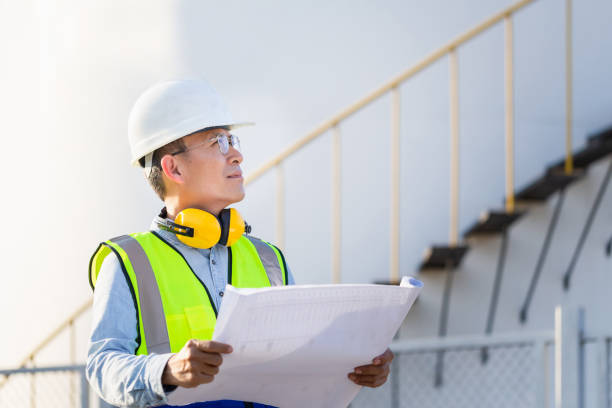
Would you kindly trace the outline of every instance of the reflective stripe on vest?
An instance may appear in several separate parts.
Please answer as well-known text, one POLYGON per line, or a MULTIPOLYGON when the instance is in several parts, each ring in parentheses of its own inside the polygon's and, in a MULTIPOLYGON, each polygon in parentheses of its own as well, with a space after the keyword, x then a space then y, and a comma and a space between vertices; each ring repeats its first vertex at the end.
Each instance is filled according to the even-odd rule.
POLYGON ((130 260, 136 276, 137 281, 139 301, 141 312, 142 325, 147 341, 147 348, 149 353, 157 353, 161 354, 170 352, 170 344, 161 297, 156 278, 148 258, 140 243, 129 235, 125 235, 109 240, 120 246, 125 252, 130 260))
POLYGON ((250 236, 246 236, 255 247, 262 263, 265 269, 271 286, 280 286, 284 284, 284 275, 281 268, 277 254, 270 246, 259 239, 250 236))
MULTIPOLYGON (((95 252, 90 263, 90 284, 94 287, 104 258, 112 251, 117 255, 133 295, 138 318, 140 341, 136 354, 177 352, 189 338, 211 339, 216 321, 216 309, 206 286, 199 280, 182 254, 169 242, 155 232, 148 232, 118 237, 104 243, 95 252)), ((275 247, 256 238, 243 236, 228 250, 228 282, 237 287, 261 287, 286 284, 287 278, 286 266, 281 252, 275 247)))

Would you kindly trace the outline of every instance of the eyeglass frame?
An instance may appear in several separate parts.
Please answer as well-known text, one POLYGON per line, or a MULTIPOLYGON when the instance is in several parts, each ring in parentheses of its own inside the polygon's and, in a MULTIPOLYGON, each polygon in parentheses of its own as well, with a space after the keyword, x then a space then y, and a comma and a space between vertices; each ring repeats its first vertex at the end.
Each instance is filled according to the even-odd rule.
POLYGON ((219 133, 214 136, 209 138, 205 141, 175 152, 169 154, 173 156, 193 150, 201 146, 216 140, 219 146, 219 150, 223 155, 227 155, 229 152, 229 147, 230 145, 235 149, 241 153, 240 141, 239 136, 229 133, 227 134, 219 133), (227 144, 223 146, 227 146, 225 152, 223 152, 221 139, 227 140, 227 144))

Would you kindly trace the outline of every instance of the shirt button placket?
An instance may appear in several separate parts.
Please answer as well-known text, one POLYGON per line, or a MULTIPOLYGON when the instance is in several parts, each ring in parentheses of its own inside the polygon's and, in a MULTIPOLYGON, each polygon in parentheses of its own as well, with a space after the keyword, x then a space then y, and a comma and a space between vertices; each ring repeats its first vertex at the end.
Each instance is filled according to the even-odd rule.
POLYGON ((218 290, 220 289, 224 289, 221 281, 221 277, 219 273, 220 272, 216 270, 215 266, 217 262, 215 258, 215 252, 214 247, 212 247, 210 253, 210 268, 213 281, 218 294, 222 298, 224 294, 223 290, 218 290))

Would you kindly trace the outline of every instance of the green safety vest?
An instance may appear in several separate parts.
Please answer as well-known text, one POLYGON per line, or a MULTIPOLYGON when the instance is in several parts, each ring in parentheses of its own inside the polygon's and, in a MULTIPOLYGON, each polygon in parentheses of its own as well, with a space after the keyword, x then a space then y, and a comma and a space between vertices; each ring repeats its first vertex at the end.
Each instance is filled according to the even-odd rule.
MULTIPOLYGON (((103 261, 111 252, 117 256, 131 292, 137 314, 138 328, 137 348, 135 354, 178 352, 189 339, 211 340, 216 322, 217 312, 207 287, 199 279, 181 253, 157 232, 150 231, 117 237, 100 244, 90 260, 89 271, 90 284, 93 290, 103 261)), ((239 288, 254 288, 287 285, 287 269, 283 255, 276 247, 255 237, 244 235, 228 249, 228 283, 239 288)))

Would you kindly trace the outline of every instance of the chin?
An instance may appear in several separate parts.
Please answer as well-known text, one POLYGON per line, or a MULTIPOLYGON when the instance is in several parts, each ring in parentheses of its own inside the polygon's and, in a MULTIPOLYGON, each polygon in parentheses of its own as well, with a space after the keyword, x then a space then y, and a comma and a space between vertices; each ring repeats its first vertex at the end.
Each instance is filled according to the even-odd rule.
POLYGON ((234 195, 230 198, 231 202, 231 203, 235 203, 239 202, 243 200, 245 196, 245 192, 243 191, 240 192, 234 195))

